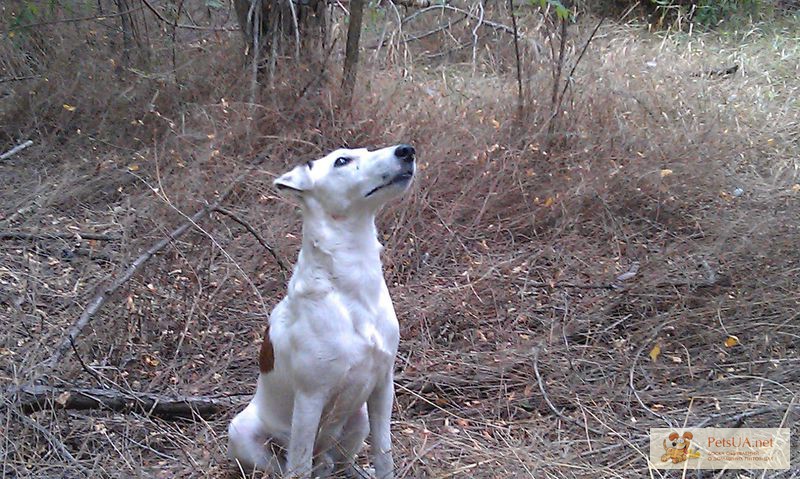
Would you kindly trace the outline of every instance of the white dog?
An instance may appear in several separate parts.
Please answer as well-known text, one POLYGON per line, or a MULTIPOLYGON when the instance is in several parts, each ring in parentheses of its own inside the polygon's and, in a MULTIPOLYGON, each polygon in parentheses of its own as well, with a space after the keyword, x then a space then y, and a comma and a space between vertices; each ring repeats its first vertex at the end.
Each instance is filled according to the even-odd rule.
POLYGON ((381 249, 374 222, 377 211, 389 200, 400 196, 408 188, 415 171, 413 146, 399 145, 374 151, 340 149, 318 160, 301 165, 274 180, 275 187, 300 201, 304 218, 302 245, 286 296, 272 311, 259 358, 260 373, 254 398, 229 426, 229 453, 243 467, 303 478, 330 473, 331 465, 351 477, 361 477, 353 466, 354 457, 371 431, 372 464, 379 479, 393 478, 390 425, 394 394, 393 370, 399 339, 399 326, 383 275, 380 257, 381 249))

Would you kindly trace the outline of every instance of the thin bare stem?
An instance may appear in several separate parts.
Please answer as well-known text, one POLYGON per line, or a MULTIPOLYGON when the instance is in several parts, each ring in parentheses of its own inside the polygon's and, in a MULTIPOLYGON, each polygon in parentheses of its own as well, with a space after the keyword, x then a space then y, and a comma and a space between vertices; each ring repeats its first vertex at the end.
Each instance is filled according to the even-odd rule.
POLYGON ((516 67, 518 90, 518 105, 519 113, 522 113, 524 106, 523 88, 522 79, 522 69, 519 45, 519 37, 516 16, 514 10, 513 0, 508 0, 509 12, 511 17, 514 39, 514 43, 516 67))

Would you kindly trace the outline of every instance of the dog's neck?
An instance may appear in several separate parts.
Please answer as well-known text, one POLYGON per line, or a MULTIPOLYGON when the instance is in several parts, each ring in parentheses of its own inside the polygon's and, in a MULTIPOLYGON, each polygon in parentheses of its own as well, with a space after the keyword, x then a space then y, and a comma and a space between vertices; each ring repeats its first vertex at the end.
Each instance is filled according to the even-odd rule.
POLYGON ((296 271, 310 270, 308 274, 294 275, 304 279, 302 283, 289 286, 299 293, 327 290, 330 284, 337 284, 339 291, 357 291, 367 295, 376 294, 383 280, 380 258, 382 247, 377 238, 374 213, 353 217, 337 217, 317 211, 304 211, 303 238, 296 271))

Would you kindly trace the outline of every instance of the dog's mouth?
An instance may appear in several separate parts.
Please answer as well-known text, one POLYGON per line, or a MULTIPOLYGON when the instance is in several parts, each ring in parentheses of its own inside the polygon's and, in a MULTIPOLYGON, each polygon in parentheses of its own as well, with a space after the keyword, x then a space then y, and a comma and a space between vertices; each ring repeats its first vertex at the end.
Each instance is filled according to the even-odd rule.
POLYGON ((388 187, 399 184, 407 184, 412 179, 413 175, 413 171, 407 171, 397 175, 391 179, 387 182, 369 191, 364 197, 368 197, 382 189, 388 187))

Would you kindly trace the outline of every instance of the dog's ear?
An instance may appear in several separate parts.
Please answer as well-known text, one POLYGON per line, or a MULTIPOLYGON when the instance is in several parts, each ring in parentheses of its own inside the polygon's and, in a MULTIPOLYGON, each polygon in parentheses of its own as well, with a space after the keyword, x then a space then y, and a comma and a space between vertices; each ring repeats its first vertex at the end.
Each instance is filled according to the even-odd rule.
POLYGON ((297 166, 290 171, 282 175, 273 181, 275 186, 279 191, 297 194, 310 190, 313 184, 313 181, 310 175, 310 169, 307 164, 303 164, 297 166))

